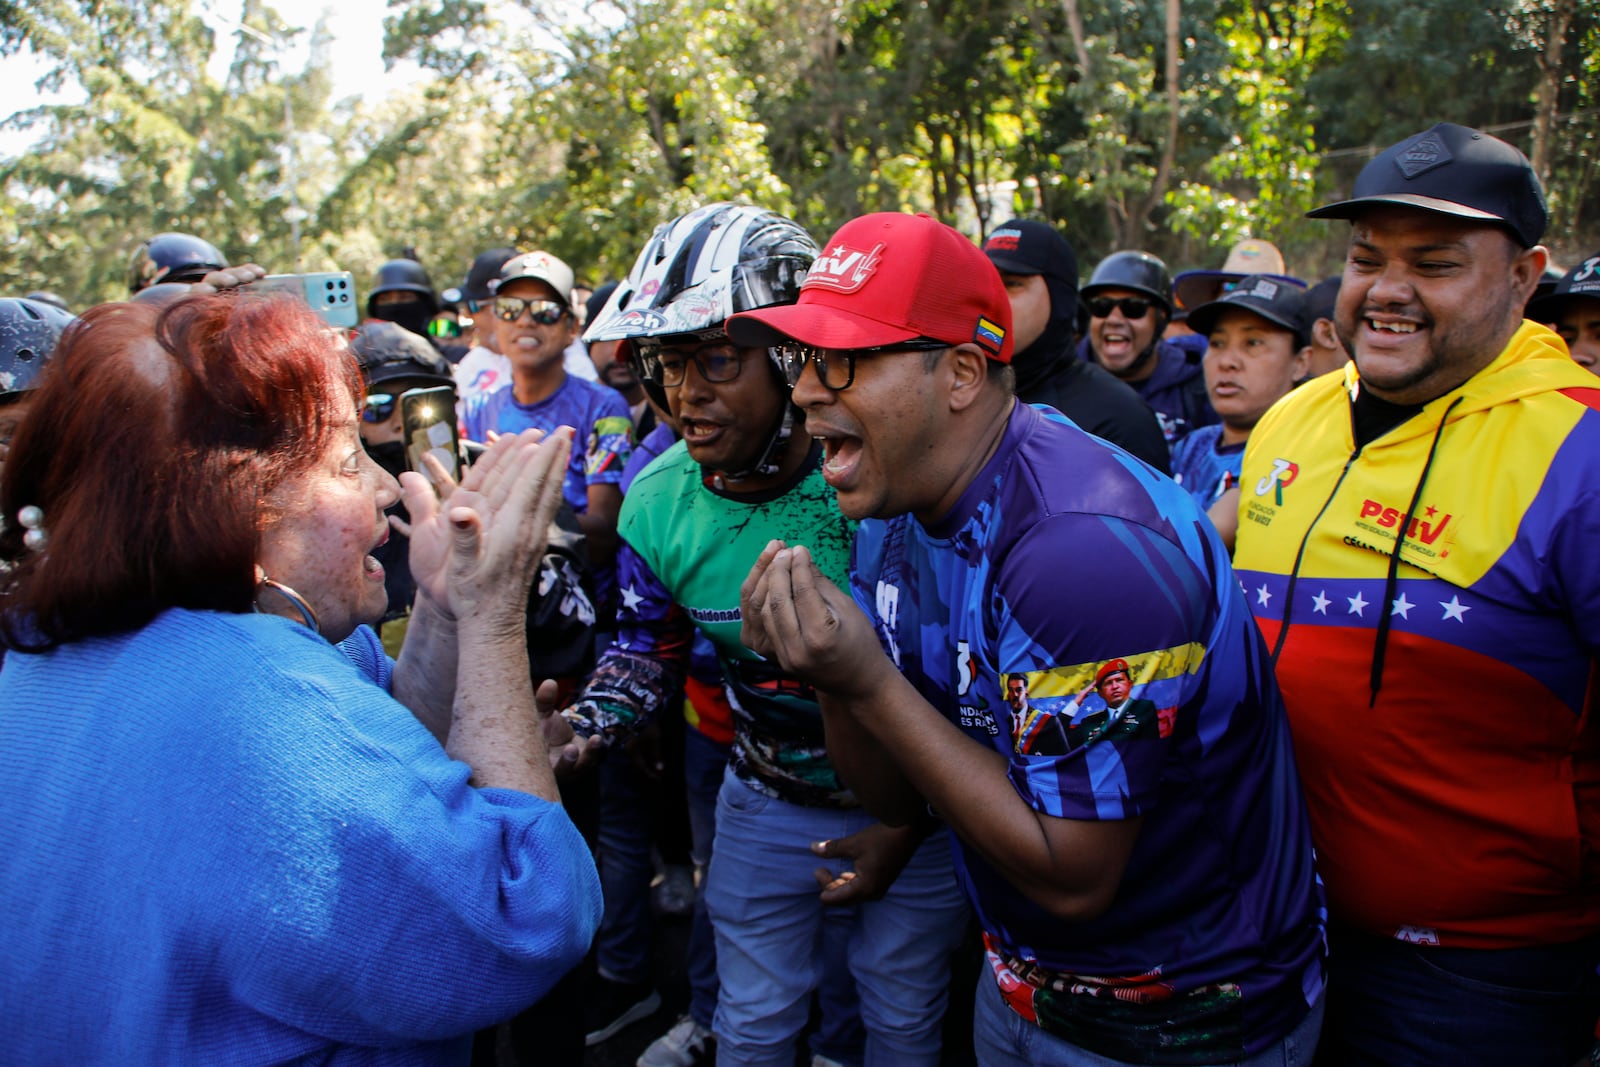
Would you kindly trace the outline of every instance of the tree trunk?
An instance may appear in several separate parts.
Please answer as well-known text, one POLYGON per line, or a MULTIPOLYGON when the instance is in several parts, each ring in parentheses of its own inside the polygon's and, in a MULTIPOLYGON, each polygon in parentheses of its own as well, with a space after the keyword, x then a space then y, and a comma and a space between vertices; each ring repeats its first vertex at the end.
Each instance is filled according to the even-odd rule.
POLYGON ((1165 0, 1165 72, 1167 111, 1165 136, 1156 174, 1147 195, 1139 202, 1133 217, 1129 222, 1129 239, 1140 239, 1149 225, 1151 216, 1158 205, 1162 202, 1174 168, 1179 129, 1179 113, 1180 95, 1179 76, 1180 16, 1181 0, 1165 0))
POLYGON ((1079 79, 1087 77, 1090 69, 1090 62, 1088 53, 1082 16, 1076 0, 1062 0, 1064 10, 1068 23, 1079 68, 1079 79))
POLYGON ((1576 8, 1576 0, 1555 0, 1549 15, 1548 30, 1538 65, 1541 73, 1531 156, 1531 162, 1542 184, 1548 186, 1549 179, 1552 131, 1558 108, 1561 76, 1561 59, 1567 31, 1576 8))

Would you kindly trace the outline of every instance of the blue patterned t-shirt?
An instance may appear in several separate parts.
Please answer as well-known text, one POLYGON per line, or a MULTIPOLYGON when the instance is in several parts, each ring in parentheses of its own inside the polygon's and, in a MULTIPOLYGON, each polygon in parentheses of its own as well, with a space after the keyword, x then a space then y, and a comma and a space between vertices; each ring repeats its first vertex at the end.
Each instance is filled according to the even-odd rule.
POLYGON ((1143 1063, 1211 1063, 1244 1058, 1280 1040, 1301 1021, 1323 988, 1321 900, 1283 706, 1259 636, 1215 532, 1176 483, 1052 413, 1018 404, 997 451, 948 515, 928 529, 908 515, 860 524, 852 570, 853 591, 891 658, 924 697, 974 740, 1004 755, 1013 787, 1037 812, 1077 820, 1143 819, 1114 903, 1098 918, 1076 923, 1056 918, 1019 891, 964 841, 958 849, 960 875, 982 923, 997 980, 1012 1007, 1031 1022, 1104 1056, 1143 1063), (1026 683, 1017 711, 1006 700, 1012 675, 1026 683), (1121 694, 1095 685, 1120 673, 1129 684, 1121 694))
POLYGON ((1221 444, 1222 425, 1218 424, 1198 428, 1181 439, 1174 448, 1172 465, 1174 478, 1190 495, 1203 512, 1229 489, 1238 486, 1245 443, 1221 444))
POLYGON ((564 498, 580 515, 588 509, 587 489, 590 484, 620 484, 633 444, 633 426, 627 402, 615 389, 569 375, 555 394, 530 406, 516 402, 511 384, 470 399, 462 423, 468 440, 486 441, 489 430, 508 435, 532 428, 550 432, 565 424, 577 430, 564 482, 564 498))

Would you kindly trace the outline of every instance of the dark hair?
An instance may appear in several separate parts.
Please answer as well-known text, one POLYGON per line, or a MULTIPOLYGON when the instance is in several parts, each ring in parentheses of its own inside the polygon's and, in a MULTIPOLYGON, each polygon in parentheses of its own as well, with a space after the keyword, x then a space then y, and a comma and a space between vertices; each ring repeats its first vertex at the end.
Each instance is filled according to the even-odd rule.
POLYGON ((361 386, 356 361, 318 316, 292 297, 233 291, 184 299, 164 309, 125 303, 94 307, 65 332, 16 437, 0 483, 0 561, 0 629, 8 646, 37 651, 80 639, 135 630, 170 606, 240 613, 251 610, 261 535, 277 517, 266 499, 274 489, 317 461, 333 443, 361 386), (39 553, 25 548, 17 512, 29 504, 42 509, 49 544, 39 553))

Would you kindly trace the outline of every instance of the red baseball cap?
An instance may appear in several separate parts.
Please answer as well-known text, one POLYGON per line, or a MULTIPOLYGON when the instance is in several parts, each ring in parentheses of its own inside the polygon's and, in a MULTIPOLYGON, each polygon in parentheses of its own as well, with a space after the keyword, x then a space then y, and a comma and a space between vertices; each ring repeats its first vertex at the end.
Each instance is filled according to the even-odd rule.
POLYGON ((1110 675, 1120 672, 1131 679, 1131 672, 1127 660, 1118 658, 1108 661, 1096 673, 1095 683, 1098 688, 1110 675))
POLYGON ((827 242, 802 283, 797 303, 739 313, 727 319, 727 332, 736 345, 766 348, 791 341, 828 349, 872 348, 923 338, 956 344, 974 343, 996 362, 1010 363, 1012 349, 1010 300, 996 268, 985 254, 958 231, 924 214, 888 212, 864 215, 845 224, 827 242))

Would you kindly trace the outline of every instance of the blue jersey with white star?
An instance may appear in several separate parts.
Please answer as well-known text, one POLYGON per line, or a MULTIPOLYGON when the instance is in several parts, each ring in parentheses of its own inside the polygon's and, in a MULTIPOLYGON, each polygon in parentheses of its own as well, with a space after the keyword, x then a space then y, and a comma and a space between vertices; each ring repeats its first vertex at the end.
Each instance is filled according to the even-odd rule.
POLYGON ((1308 831, 1280 697, 1223 546, 1183 489, 1151 468, 1050 412, 1018 404, 998 450, 949 514, 929 529, 908 516, 862 522, 856 543, 851 586, 889 655, 922 695, 974 740, 1004 755, 1013 787, 1037 812, 1079 820, 1143 820, 1114 904, 1099 918, 1074 924, 1049 915, 963 842, 959 852, 961 875, 995 953, 1015 970, 1037 967, 1064 979, 1061 990, 1032 990, 1030 1006, 1012 1005, 1057 1033, 1077 1034, 1063 1014, 1089 1027, 1125 1028, 1131 1044, 1110 1046, 1142 1056, 1138 1026, 1175 1034, 1199 1011, 1212 1048, 1257 1052, 1296 1025, 1322 987, 1320 912, 1308 831), (1132 691, 1120 695, 1095 683, 1121 672, 1132 691), (1008 706, 1006 682, 1023 678, 1027 697, 1008 706), (1138 1024, 1127 1017, 1132 1002, 1148 1007, 1138 1024))

